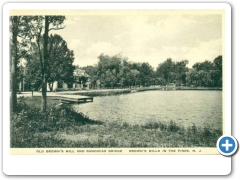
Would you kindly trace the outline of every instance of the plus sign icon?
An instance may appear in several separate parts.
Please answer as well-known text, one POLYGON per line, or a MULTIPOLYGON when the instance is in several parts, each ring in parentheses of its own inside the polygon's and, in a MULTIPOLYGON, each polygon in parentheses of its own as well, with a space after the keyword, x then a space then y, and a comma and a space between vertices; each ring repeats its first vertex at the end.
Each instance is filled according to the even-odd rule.
POLYGON ((227 136, 223 135, 225 136, 221 136, 218 140, 216 145, 219 152, 220 153, 225 156, 229 156, 233 155, 236 151, 238 147, 238 143, 236 139, 232 136, 227 136))

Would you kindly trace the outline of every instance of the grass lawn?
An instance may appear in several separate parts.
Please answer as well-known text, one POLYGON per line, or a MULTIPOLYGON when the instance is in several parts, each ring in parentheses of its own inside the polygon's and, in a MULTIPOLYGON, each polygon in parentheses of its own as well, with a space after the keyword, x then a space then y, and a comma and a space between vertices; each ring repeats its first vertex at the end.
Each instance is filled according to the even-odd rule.
POLYGON ((152 121, 142 125, 134 125, 124 122, 111 122, 105 123, 95 120, 91 120, 83 114, 75 112, 70 105, 56 106, 59 102, 48 97, 47 113, 40 113, 41 97, 29 97, 20 100, 18 113, 12 114, 11 123, 11 147, 33 148, 36 147, 63 147, 68 148, 73 147, 84 148, 88 147, 92 148, 103 147, 215 147, 218 137, 222 135, 222 131, 218 129, 214 129, 210 127, 201 127, 191 126, 186 128, 172 121, 168 122, 169 123, 152 121))
MULTIPOLYGON (((31 107, 35 107, 39 109, 41 108, 41 98, 42 97, 38 96, 33 97, 35 96, 31 97, 28 97, 24 98, 24 100, 27 105, 27 106, 31 107)), ((50 108, 53 106, 57 106, 55 105, 59 104, 59 100, 55 99, 53 98, 55 97, 47 97, 47 107, 50 108)))

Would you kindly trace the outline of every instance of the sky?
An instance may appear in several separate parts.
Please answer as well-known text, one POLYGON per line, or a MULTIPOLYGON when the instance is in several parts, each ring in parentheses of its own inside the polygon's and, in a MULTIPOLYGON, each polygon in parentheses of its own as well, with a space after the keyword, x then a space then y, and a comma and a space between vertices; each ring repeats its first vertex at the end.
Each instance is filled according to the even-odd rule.
POLYGON ((68 48, 74 51, 75 56, 74 65, 84 66, 97 64, 98 60, 98 56, 102 53, 111 56, 118 54, 128 58, 129 61, 136 62, 147 62, 155 68, 169 57, 174 61, 189 60, 188 67, 192 67, 194 63, 208 60, 213 61, 217 56, 222 55, 222 15, 218 13, 201 13, 197 12, 185 13, 174 13, 174 11, 166 13, 167 11, 152 14, 150 10, 146 12, 140 11, 136 13, 96 13, 89 13, 77 15, 66 15, 65 26, 64 30, 52 31, 49 33, 61 35, 68 45, 68 48))

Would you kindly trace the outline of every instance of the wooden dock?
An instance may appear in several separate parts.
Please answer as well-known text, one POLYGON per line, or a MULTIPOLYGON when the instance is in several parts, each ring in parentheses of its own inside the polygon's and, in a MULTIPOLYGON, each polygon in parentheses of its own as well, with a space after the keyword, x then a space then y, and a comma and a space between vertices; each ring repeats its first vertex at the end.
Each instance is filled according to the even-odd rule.
POLYGON ((61 103, 78 103, 78 104, 80 103, 93 102, 93 97, 86 96, 74 95, 62 95, 64 96, 59 96, 59 98, 58 98, 61 103))

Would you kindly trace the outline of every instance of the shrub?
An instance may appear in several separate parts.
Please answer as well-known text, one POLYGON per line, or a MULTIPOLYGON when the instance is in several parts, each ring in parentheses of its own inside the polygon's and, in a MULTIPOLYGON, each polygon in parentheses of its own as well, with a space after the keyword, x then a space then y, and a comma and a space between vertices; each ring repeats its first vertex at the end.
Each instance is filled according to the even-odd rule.
POLYGON ((178 124, 171 120, 169 124, 168 125, 168 131, 172 132, 176 132, 180 130, 180 126, 178 124))
POLYGON ((50 108, 45 112, 41 112, 39 108, 35 107, 30 108, 25 104, 24 98, 20 97, 18 101, 18 110, 16 113, 12 113, 11 116, 10 126, 11 128, 11 147, 33 147, 37 146, 35 141, 37 140, 36 134, 44 132, 47 133, 51 132, 53 134, 61 130, 65 130, 72 127, 79 125, 90 124, 101 124, 101 122, 91 120, 86 116, 80 113, 75 112, 72 108, 66 105, 58 106, 54 106, 50 108))

